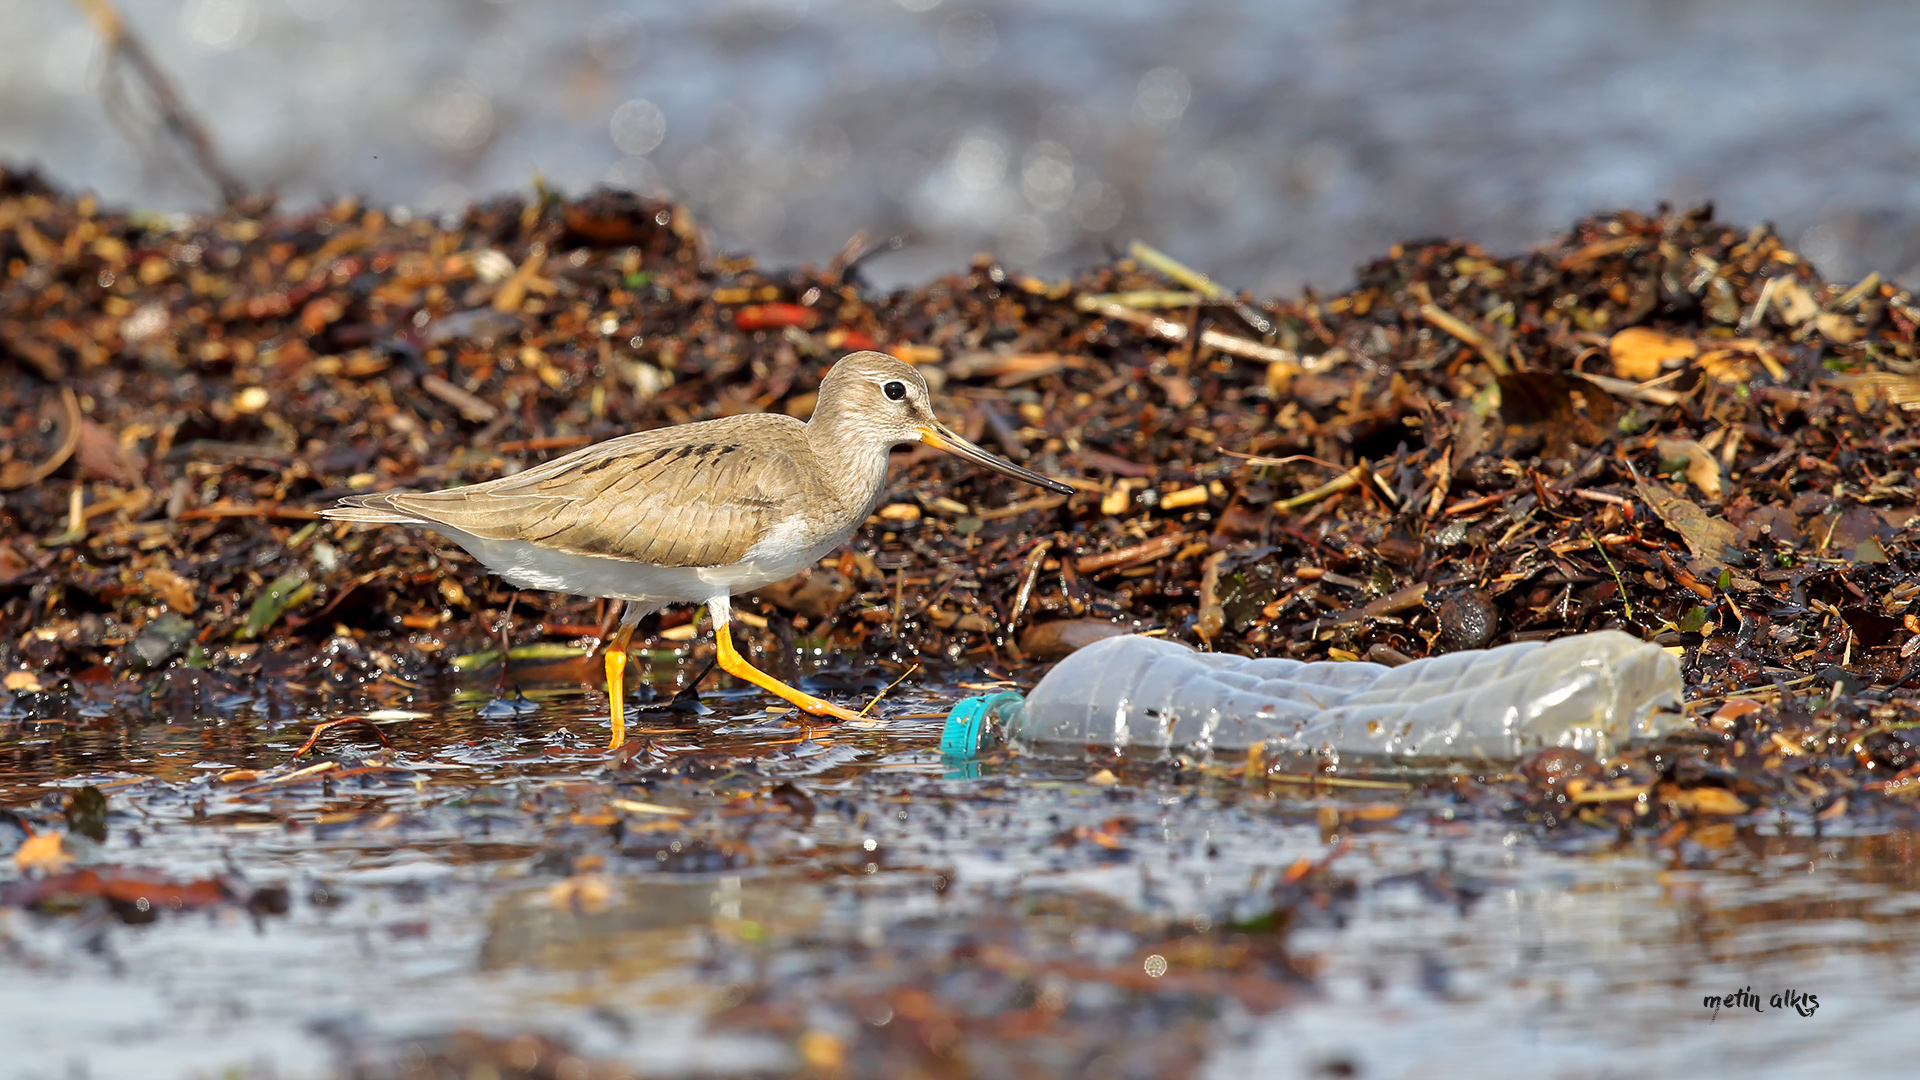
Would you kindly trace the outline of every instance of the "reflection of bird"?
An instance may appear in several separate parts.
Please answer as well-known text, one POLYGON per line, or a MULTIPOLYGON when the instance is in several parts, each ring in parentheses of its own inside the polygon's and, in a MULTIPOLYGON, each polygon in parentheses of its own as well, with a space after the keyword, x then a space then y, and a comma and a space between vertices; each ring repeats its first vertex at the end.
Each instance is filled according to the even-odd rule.
POLYGON ((844 543, 875 505, 886 479, 888 452, 897 443, 924 442, 1010 476, 1066 494, 1072 488, 995 457, 946 428, 933 414, 926 382, 912 366, 884 354, 866 351, 844 357, 824 377, 810 421, 774 414, 748 414, 629 434, 580 450, 510 477, 443 491, 352 496, 323 512, 327 517, 352 522, 423 525, 449 537, 514 586, 626 600, 621 627, 605 657, 612 725, 611 747, 624 744, 623 675, 632 628, 647 613, 670 603, 705 603, 711 612, 721 668, 810 712, 850 720, 858 715, 787 685, 751 666, 735 649, 729 632, 730 596, 788 578, 844 543))

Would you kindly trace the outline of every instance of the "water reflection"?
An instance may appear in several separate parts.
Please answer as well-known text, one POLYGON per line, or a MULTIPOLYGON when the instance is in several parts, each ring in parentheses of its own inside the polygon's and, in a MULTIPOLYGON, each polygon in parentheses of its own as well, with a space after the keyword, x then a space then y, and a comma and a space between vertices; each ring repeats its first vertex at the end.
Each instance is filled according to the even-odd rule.
MULTIPOLYGON (((0 1076, 122 1071, 323 1071, 343 1039, 361 1057, 397 1054, 405 1037, 464 1029, 551 1034, 582 1054, 665 1070, 790 1067, 809 1032, 827 1032, 853 1069, 882 1075, 950 1060, 952 1045, 1089 1072, 1108 1054, 1178 1071, 1205 1059, 1216 1075, 1432 1074, 1618 1075, 1813 1074, 1838 1061, 1858 1071, 1889 1066, 1893 1045, 1866 1026, 1917 1014, 1908 972, 1920 950, 1920 873, 1911 832, 1781 833, 1765 820, 1629 842, 1582 831, 1544 833, 1505 822, 1498 800, 1366 792, 1349 797, 1125 768, 1119 785, 1090 784, 1088 763, 1001 759, 962 779, 934 757, 939 696, 901 699, 906 718, 887 729, 795 731, 750 699, 709 698, 712 712, 640 729, 645 746, 624 765, 600 753, 598 696, 570 687, 527 687, 538 712, 483 721, 472 698, 373 709, 396 743, 389 751, 347 731, 319 762, 284 763, 307 720, 265 719, 249 704, 193 721, 146 718, 4 732, 0 798, 56 831, 63 794, 85 781, 106 794, 105 841, 70 844, 90 868, 284 890, 278 910, 215 904, 124 926, 103 908, 37 913, 0 905, 0 1038, 11 1050, 0 1076), (1703 998, 1744 989, 1816 995, 1816 1010, 1702 1010, 1703 998), (94 1007, 48 1010, 48 1001, 106 1001, 131 1021, 99 1040, 94 1007)), ((0 822, 0 856, 18 849, 18 829, 0 822)))

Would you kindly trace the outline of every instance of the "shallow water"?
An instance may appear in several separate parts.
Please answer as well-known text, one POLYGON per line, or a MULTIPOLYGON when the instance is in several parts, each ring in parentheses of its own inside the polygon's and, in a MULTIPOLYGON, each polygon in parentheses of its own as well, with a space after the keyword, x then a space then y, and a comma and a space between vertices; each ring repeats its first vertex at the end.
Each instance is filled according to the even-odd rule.
MULTIPOLYGON (((1144 237, 1233 285, 1265 294, 1344 286, 1356 265, 1407 238, 1447 233, 1507 251, 1545 240, 1592 211, 1711 200, 1743 226, 1766 220, 1834 280, 1920 268, 1920 210, 1912 164, 1920 147, 1920 68, 1909 61, 1920 9, 1897 0, 1809 4, 1786 0, 1611 0, 1575 5, 1512 0, 1191 0, 1182 4, 1103 0, 731 0, 694 4, 649 0, 413 0, 123 0, 119 5, 209 124, 237 176, 300 207, 348 193, 436 214, 543 179, 573 192, 604 180, 689 200, 720 241, 775 264, 826 263, 857 230, 918 235, 919 245, 871 263, 874 280, 917 284, 983 250, 1046 273, 1104 258, 1102 246, 1144 237)), ((208 207, 213 190, 175 155, 149 150, 155 130, 98 91, 94 42, 76 5, 0 1, 0 159, 42 163, 55 179, 151 210, 208 207)))
MULTIPOLYGON (((540 710, 516 720, 476 720, 479 700, 386 703, 390 752, 349 727, 322 742, 341 766, 300 777, 286 763, 310 718, 267 720, 248 702, 206 718, 113 715, 65 726, 14 720, 0 728, 0 805, 27 810, 53 829, 62 791, 90 784, 108 794, 106 842, 70 838, 69 850, 95 867, 145 867, 182 882, 224 875, 235 902, 118 918, 98 901, 51 913, 0 906, 0 1077, 391 1074, 449 1031, 546 1035, 584 1061, 651 1075, 781 1074, 828 1050, 854 1075, 1010 1075, 1019 1061, 1059 1074, 1134 1076, 1803 1076, 1889 1073, 1906 1055, 1890 1034, 1920 1016, 1920 875, 1910 834, 1767 823, 1705 828, 1673 847, 1519 824, 1472 790, 1327 789, 1119 764, 1112 784, 1095 763, 994 758, 969 771, 937 759, 938 712, 960 692, 911 691, 888 699, 897 719, 869 730, 815 729, 809 739, 744 694, 707 695, 708 715, 643 718, 645 749, 624 767, 602 757, 603 698, 580 688, 529 690, 540 710), (1703 997, 1752 987, 1763 1008, 1704 1009, 1703 997), (1810 1017, 1766 1000, 1789 989, 1818 998, 1810 1017), (285 886, 284 915, 254 890, 285 886)), ((18 844, 18 830, 0 822, 0 848, 18 844)))

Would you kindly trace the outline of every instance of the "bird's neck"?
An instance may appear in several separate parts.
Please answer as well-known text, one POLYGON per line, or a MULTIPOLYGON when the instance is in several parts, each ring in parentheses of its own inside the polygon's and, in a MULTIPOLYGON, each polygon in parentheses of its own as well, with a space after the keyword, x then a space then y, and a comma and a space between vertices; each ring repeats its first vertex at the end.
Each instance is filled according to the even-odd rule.
POLYGON ((816 414, 807 424, 807 437, 814 454, 824 467, 823 475, 832 477, 836 493, 846 501, 850 510, 857 508, 862 519, 880 496, 885 485, 890 445, 857 421, 834 411, 816 414))

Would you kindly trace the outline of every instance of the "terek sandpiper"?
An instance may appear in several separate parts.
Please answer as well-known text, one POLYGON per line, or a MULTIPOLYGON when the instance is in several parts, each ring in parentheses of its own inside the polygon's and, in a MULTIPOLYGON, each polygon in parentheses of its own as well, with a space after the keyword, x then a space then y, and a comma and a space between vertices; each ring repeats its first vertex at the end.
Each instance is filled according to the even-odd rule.
POLYGON ((720 668, 817 715, 858 720, 858 714, 787 685, 750 665, 735 649, 729 630, 730 597, 793 576, 843 544, 877 504, 885 484, 891 447, 921 441, 998 472, 1066 495, 1072 487, 996 457, 942 425, 932 410, 928 385, 916 368, 887 354, 860 351, 835 363, 822 382, 813 416, 805 422, 779 413, 740 415, 623 435, 507 477, 450 490, 352 495, 322 513, 338 521, 425 526, 445 535, 514 586, 626 601, 621 626, 605 654, 613 749, 625 744, 623 676, 630 636, 641 617, 668 604, 704 603, 712 615, 720 668))

